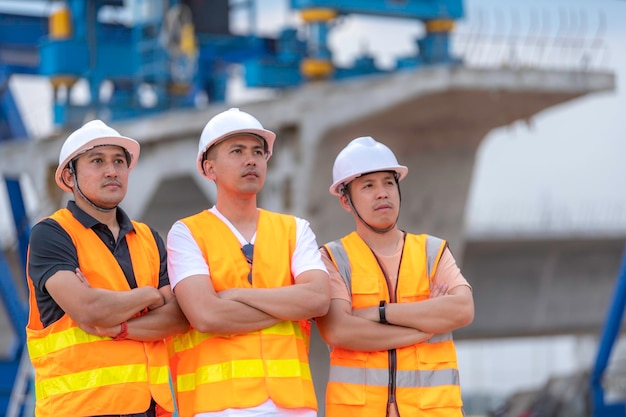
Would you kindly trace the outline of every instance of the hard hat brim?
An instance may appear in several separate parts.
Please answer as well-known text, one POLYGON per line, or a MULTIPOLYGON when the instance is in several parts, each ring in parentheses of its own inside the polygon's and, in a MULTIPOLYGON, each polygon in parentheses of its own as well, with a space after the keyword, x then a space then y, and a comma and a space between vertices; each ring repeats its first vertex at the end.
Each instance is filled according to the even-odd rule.
POLYGON ((253 129, 247 128, 243 129, 230 131, 210 143, 202 150, 198 153, 196 162, 198 171, 201 175, 206 176, 203 170, 202 164, 204 155, 209 149, 234 136, 245 134, 251 134, 260 137, 267 143, 268 155, 267 160, 273 154, 273 146, 277 135, 273 132, 265 129, 253 129))

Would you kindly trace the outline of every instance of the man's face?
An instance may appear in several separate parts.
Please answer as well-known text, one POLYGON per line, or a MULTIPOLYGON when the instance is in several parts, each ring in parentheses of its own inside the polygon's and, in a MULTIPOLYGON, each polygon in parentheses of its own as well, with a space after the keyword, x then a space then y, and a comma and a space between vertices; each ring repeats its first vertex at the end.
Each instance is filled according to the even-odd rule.
MULTIPOLYGON (((126 195, 129 171, 128 164, 124 150, 117 146, 100 146, 86 152, 77 158, 74 162, 78 184, 83 194, 95 204, 102 207, 116 207, 126 195)), ((64 180, 71 188, 75 189, 75 182, 67 167, 63 172, 64 180)))
POLYGON ((263 139, 249 134, 240 134, 229 138, 215 145, 215 149, 210 150, 207 159, 204 163, 204 169, 209 179, 214 180, 219 188, 228 189, 236 193, 251 194, 257 194, 263 187, 266 175, 267 165, 267 157, 264 147, 263 139))
MULTIPOLYGON (((377 172, 361 176, 353 180, 348 186, 353 205, 363 219, 371 226, 377 228, 385 228, 395 223, 399 215, 400 203, 400 198, 398 185, 392 172, 377 172)), ((352 211, 348 203, 347 196, 341 196, 341 205, 348 211, 352 211)))

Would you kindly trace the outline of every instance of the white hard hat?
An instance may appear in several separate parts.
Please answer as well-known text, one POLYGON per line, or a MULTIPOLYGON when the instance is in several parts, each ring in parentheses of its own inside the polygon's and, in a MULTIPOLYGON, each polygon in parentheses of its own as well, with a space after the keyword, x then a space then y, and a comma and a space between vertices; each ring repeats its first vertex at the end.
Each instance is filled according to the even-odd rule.
POLYGON ((260 122, 254 117, 248 113, 241 111, 237 108, 233 108, 215 115, 205 126, 201 134, 198 147, 197 162, 198 171, 205 176, 202 165, 203 156, 210 147, 220 141, 236 134, 245 133, 250 133, 256 135, 265 140, 268 153, 267 158, 271 157, 274 142, 276 137, 274 132, 264 129, 260 122))
POLYGON ((100 120, 94 120, 87 123, 69 135, 62 147, 59 157, 59 163, 55 175, 55 179, 58 186, 65 191, 72 192, 70 188, 63 182, 61 173, 71 160, 83 153, 95 147, 109 145, 118 146, 126 150, 130 156, 129 167, 129 171, 133 168, 137 162, 140 151, 140 146, 138 142, 133 139, 122 136, 115 130, 100 120))
POLYGON ((399 164, 393 152, 385 145, 369 137, 360 137, 353 140, 338 154, 335 160, 333 168, 333 183, 329 189, 330 193, 337 196, 341 196, 341 188, 346 185, 359 176, 364 174, 383 171, 395 171, 398 175, 398 181, 402 180, 408 172, 408 168, 399 164))

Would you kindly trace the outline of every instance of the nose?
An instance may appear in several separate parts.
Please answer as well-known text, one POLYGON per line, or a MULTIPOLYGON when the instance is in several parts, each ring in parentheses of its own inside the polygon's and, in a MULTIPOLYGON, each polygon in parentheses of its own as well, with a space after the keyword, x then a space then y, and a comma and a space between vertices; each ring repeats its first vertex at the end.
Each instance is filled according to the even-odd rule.
POLYGON ((256 166, 257 162, 256 160, 254 151, 250 152, 246 152, 246 166, 256 166))
POLYGON ((389 198, 389 193, 385 186, 381 186, 380 185, 376 187, 376 198, 379 199, 385 199, 389 198))
POLYGON ((117 167, 115 163, 113 162, 109 162, 104 165, 105 175, 108 177, 117 177, 118 175, 117 167))

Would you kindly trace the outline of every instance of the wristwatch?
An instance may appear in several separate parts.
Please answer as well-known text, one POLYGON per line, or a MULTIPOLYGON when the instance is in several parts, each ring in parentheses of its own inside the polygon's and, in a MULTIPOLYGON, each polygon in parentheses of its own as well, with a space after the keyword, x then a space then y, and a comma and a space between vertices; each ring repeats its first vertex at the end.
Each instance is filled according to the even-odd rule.
POLYGON ((381 300, 379 304, 379 322, 382 324, 389 324, 387 320, 386 319, 386 315, 385 310, 386 302, 385 300, 381 300))

